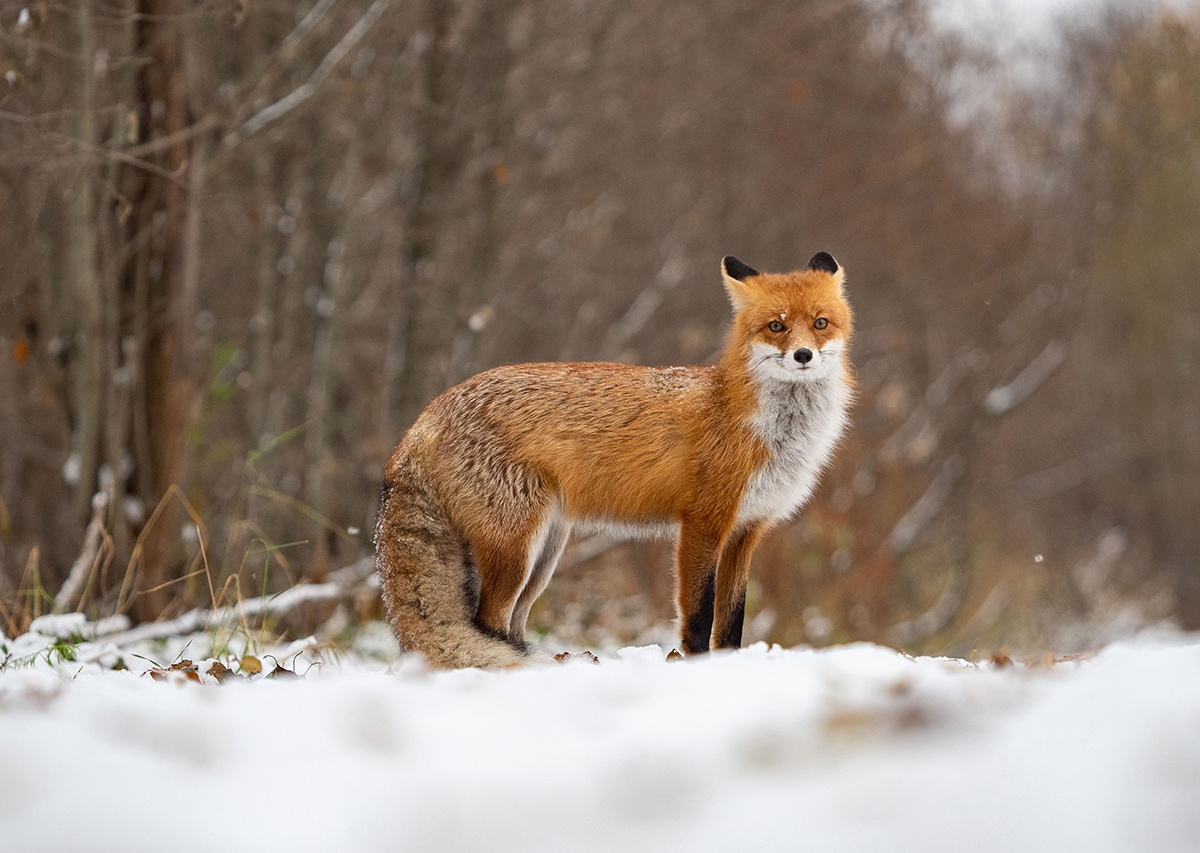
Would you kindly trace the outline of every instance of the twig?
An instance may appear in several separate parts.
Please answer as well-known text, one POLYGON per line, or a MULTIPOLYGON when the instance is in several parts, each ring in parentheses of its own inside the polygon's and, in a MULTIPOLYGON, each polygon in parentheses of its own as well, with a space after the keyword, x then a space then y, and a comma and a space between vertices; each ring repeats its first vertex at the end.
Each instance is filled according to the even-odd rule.
POLYGON ((112 485, 111 480, 106 487, 94 495, 92 501, 92 516, 85 533, 82 549, 76 558, 68 575, 53 602, 53 613, 62 613, 71 609, 77 601, 89 576, 96 564, 105 530, 104 522, 111 496, 112 485))
POLYGON ((984 401, 984 407, 990 415, 999 416, 1012 411, 1037 390, 1065 361, 1068 348, 1067 344, 1060 340, 1051 340, 1035 358, 1008 384, 994 388, 987 395, 984 401))
MULTIPOLYGON (((318 0, 281 43, 271 56, 266 67, 248 94, 243 97, 244 104, 251 105, 262 103, 265 95, 277 81, 281 73, 281 67, 291 63, 304 40, 325 20, 329 11, 340 0, 318 0)), ((240 123, 245 115, 251 111, 251 107, 236 110, 236 121, 240 123)))
POLYGON ((312 97, 337 66, 371 29, 390 4, 390 0, 376 0, 324 58, 307 80, 287 95, 262 109, 226 137, 223 144, 226 149, 235 147, 268 124, 287 114, 312 97))
MULTIPOLYGON (((900 556, 911 550, 918 536, 942 509, 965 472, 966 461, 962 450, 956 450, 945 459, 937 474, 926 490, 897 523, 887 538, 886 547, 893 555, 900 556)), ((1066 342, 1056 339, 1050 341, 1028 365, 1009 383, 993 388, 985 397, 982 407, 989 416, 1000 417, 1011 412, 1031 396, 1065 361, 1068 349, 1066 342)), ((926 393, 926 405, 942 403, 949 392, 949 388, 965 375, 963 368, 955 366, 952 371, 949 366, 934 384, 941 383, 947 377, 946 387, 936 394, 926 393)), ((915 411, 907 422, 888 439, 888 443, 899 443, 912 438, 901 433, 913 432, 920 424, 915 411)), ((971 352, 966 352, 967 359, 974 358, 971 352)))
MULTIPOLYGON (((157 164, 132 155, 126 150, 112 149, 64 134, 53 131, 41 131, 43 136, 74 147, 94 157, 111 159, 145 171, 181 186, 184 185, 182 172, 186 165, 178 171, 172 171, 157 164)), ((157 147, 147 143, 151 148, 157 147)), ((146 146, 136 146, 140 149, 146 146)))
POLYGON ((305 37, 317 26, 327 13, 338 0, 319 0, 302 19, 280 45, 279 52, 285 59, 290 57, 305 37))
POLYGON ((330 580, 320 584, 299 584, 270 597, 263 596, 245 600, 230 607, 209 610, 195 609, 172 619, 147 623, 97 639, 119 647, 139 642, 189 634, 267 614, 280 615, 310 602, 337 601, 352 597, 360 588, 373 585, 374 558, 366 558, 330 574, 330 580))
POLYGON ((926 490, 897 523, 887 538, 886 544, 891 553, 898 556, 908 552, 922 531, 938 514, 953 491, 954 487, 966 471, 965 459, 960 451, 954 451, 943 463, 937 474, 926 490))
POLYGON ((145 155, 155 154, 168 149, 179 143, 188 141, 194 137, 200 136, 216 127, 219 122, 215 115, 209 114, 190 125, 166 135, 158 137, 149 141, 118 150, 121 154, 133 157, 141 157, 145 155))
POLYGON ((622 316, 613 324, 600 350, 613 359, 618 357, 630 340, 640 332, 666 297, 668 291, 675 287, 683 278, 683 262, 676 257, 671 257, 662 266, 650 284, 639 293, 622 316))

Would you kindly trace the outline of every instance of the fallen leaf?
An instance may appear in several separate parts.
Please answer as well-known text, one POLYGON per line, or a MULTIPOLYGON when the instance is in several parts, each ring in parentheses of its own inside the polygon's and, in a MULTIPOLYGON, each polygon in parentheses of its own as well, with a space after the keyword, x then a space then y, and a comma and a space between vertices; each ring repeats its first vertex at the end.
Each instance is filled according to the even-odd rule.
POLYGON ((241 671, 245 674, 251 675, 260 674, 262 671, 262 663, 258 658, 252 655, 243 655, 240 659, 239 664, 241 671))
POLYGON ((181 672, 186 680, 198 683, 200 682, 200 677, 197 666, 190 659, 183 659, 171 665, 167 670, 169 672, 181 672))
POLYGON ((154 681, 163 682, 178 680, 172 676, 179 673, 185 680, 200 683, 200 676, 197 666, 190 660, 184 659, 165 667, 153 667, 147 670, 145 674, 150 676, 154 681))
POLYGON ((206 674, 215 679, 220 684, 235 676, 234 672, 219 661, 214 661, 210 666, 206 674))

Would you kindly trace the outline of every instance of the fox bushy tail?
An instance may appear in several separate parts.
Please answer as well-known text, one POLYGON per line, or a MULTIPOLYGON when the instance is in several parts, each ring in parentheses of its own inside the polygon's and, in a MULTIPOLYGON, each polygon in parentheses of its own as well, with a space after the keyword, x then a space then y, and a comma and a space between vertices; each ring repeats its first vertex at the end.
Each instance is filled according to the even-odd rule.
POLYGON ((519 664, 530 660, 526 650, 477 626, 475 620, 478 603, 479 579, 467 544, 411 462, 390 467, 383 486, 375 536, 377 569, 380 576, 383 600, 403 651, 420 652, 432 666, 443 668, 483 667, 496 668, 519 664))

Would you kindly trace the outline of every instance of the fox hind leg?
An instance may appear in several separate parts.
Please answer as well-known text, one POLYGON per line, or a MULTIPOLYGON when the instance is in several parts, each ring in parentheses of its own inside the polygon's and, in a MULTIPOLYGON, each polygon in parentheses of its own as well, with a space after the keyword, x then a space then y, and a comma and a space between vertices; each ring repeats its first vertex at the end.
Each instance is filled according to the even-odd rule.
POLYGON ((526 582, 520 593, 512 613, 508 635, 514 642, 523 643, 527 619, 533 604, 548 584, 564 550, 570 531, 569 524, 560 513, 552 510, 549 516, 543 524, 529 553, 529 568, 526 582))
POLYGON ((478 570, 479 586, 478 608, 474 622, 484 631, 494 636, 512 640, 509 633, 513 612, 519 596, 526 583, 533 529, 525 533, 503 537, 490 537, 484 541, 477 539, 470 544, 478 570))

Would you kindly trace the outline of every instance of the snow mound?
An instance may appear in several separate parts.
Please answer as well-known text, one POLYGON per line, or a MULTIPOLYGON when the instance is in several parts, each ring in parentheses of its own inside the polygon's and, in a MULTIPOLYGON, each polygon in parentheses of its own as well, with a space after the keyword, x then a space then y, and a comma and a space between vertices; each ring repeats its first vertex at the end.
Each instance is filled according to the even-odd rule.
POLYGON ((12 851, 503 851, 796 851, 1193 851, 1200 834, 1200 645, 1177 641, 1115 644, 1088 661, 1030 668, 906 656, 876 646, 856 645, 821 651, 758 647, 671 663, 657 647, 624 650, 595 664, 577 657, 562 665, 500 672, 430 672, 411 660, 384 674, 347 659, 289 680, 166 683, 126 672, 8 669, 0 673, 0 839, 12 851))

